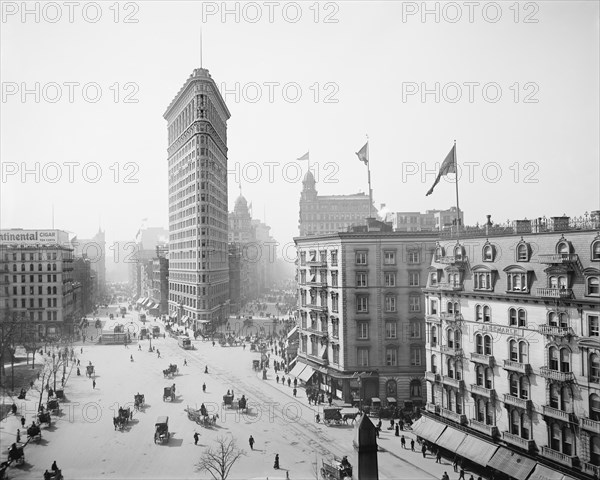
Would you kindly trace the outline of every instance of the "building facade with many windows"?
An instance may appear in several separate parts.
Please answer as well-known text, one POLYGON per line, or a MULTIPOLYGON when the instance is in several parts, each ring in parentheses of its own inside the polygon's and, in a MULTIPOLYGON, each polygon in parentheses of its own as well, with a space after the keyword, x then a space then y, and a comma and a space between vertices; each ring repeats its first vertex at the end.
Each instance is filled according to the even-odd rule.
POLYGON ((370 219, 370 228, 356 229, 360 231, 296 238, 299 327, 298 363, 290 373, 333 396, 357 404, 369 405, 372 398, 393 399, 418 405, 424 400, 425 341, 424 322, 424 301, 422 293, 436 237, 421 233, 391 232, 391 226, 370 219), (384 228, 373 227, 378 224, 384 228))
POLYGON ((169 313, 196 331, 202 325, 225 322, 229 314, 228 220, 227 167, 227 121, 230 117, 230 113, 214 81, 206 69, 197 68, 192 73, 166 110, 164 117, 168 124, 169 254, 169 313))
POLYGON ((600 215, 596 213, 576 220, 565 217, 516 221, 511 228, 497 228, 490 225, 461 232, 460 237, 442 233, 434 254, 426 281, 425 298, 427 332, 427 409, 432 415, 505 447, 557 470, 577 471, 582 475, 600 475, 600 284, 600 215))

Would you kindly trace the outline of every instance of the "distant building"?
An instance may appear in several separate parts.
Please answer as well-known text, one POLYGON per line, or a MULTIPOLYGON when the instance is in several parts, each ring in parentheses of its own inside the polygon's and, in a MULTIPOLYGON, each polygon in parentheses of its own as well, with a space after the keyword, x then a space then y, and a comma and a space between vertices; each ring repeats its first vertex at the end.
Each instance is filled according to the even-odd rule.
POLYGON ((309 170, 303 180, 303 188, 301 194, 299 208, 299 236, 328 234, 347 230, 352 225, 365 225, 367 216, 377 218, 377 211, 374 206, 370 206, 369 195, 362 193, 347 195, 332 195, 326 196, 317 194, 315 177, 309 170))
POLYGON ((183 323, 196 330, 203 328, 210 330, 227 321, 229 314, 228 218, 227 165, 227 123, 230 113, 218 88, 207 69, 197 67, 187 79, 167 108, 163 118, 167 121, 168 145, 169 260, 169 313, 183 323))
MULTIPOLYGON (((457 212, 456 206, 446 210, 428 210, 424 213, 414 212, 390 212, 386 214, 385 220, 392 223, 394 231, 440 231, 450 227, 456 224, 457 212)), ((462 210, 459 217, 461 224, 464 223, 462 210)))
POLYGON ((600 211, 580 218, 554 217, 550 219, 518 220, 511 225, 494 226, 490 220, 480 227, 466 227, 459 232, 441 232, 431 262, 424 292, 427 329, 427 414, 417 430, 441 431, 446 426, 458 426, 462 434, 471 436, 473 448, 490 443, 498 449, 489 465, 506 476, 524 478, 536 467, 562 473, 567 478, 599 478, 600 467, 600 211))
POLYGON ((3 321, 8 319, 26 324, 38 339, 51 338, 74 335, 83 313, 80 308, 81 285, 74 280, 73 267, 74 254, 69 241, 67 232, 59 230, 32 230, 13 229, 0 231, 0 312, 3 321))
POLYGON ((102 298, 107 294, 106 281, 106 270, 107 256, 106 249, 105 232, 100 229, 91 239, 79 239, 75 236, 71 241, 71 245, 74 250, 74 256, 88 258, 97 280, 97 292, 98 298, 102 298))
POLYGON ((92 313, 96 305, 99 301, 98 292, 98 283, 96 273, 93 269, 91 259, 80 257, 75 257, 73 261, 73 280, 81 285, 81 293, 78 299, 79 303, 76 309, 80 311, 84 316, 92 313))
POLYGON ((371 219, 369 225, 353 227, 352 231, 295 238, 298 254, 297 273, 299 322, 298 326, 299 338, 298 362, 290 374, 337 398, 357 404, 370 405, 373 398, 382 399, 385 405, 388 398, 403 402, 405 406, 423 404, 425 400, 424 373, 425 369, 424 297, 422 292, 437 234, 432 232, 392 232, 391 225, 371 219))

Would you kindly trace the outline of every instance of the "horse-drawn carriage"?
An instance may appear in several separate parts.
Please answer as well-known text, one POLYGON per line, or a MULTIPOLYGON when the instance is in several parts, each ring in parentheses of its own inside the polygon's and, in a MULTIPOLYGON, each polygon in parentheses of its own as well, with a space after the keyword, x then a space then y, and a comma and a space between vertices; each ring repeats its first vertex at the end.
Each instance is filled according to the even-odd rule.
POLYGON ((168 369, 163 370, 163 374, 165 378, 168 377, 172 377, 179 373, 178 368, 176 364, 170 364, 168 369))
POLYGON ((52 400, 48 400, 46 406, 46 410, 53 413, 54 415, 58 415, 60 412, 60 408, 59 403, 57 399, 50 399, 52 400))
POLYGON ((133 414, 130 408, 119 407, 118 412, 118 416, 113 418, 113 422, 115 430, 117 429, 121 430, 127 425, 132 418, 133 414))
POLYGON ((232 394, 227 394, 223 396, 223 401, 222 406, 226 408, 228 408, 226 407, 232 408, 233 404, 234 395, 232 394))
POLYGON ((205 407, 200 409, 193 409, 188 406, 184 411, 186 411, 189 419, 202 426, 209 427, 216 424, 217 419, 220 417, 216 414, 209 416, 205 407))
POLYGON ((333 463, 322 462, 321 475, 324 480, 342 480, 348 478, 352 479, 352 472, 353 470, 351 465, 348 461, 346 456, 341 461, 336 459, 335 458, 333 463))
POLYGON ((157 418, 155 425, 154 442, 157 443, 164 443, 169 441, 170 435, 168 428, 168 416, 162 416, 157 418))
POLYGON ((51 425, 51 416, 49 411, 42 411, 38 412, 38 420, 39 424, 45 423, 43 424, 47 424, 48 427, 52 426, 51 425))
POLYGON ((44 474, 44 480, 63 480, 64 478, 60 469, 55 469, 57 470, 52 470, 50 471, 46 470, 44 474))
POLYGON ((260 360, 253 360, 253 370, 258 371, 260 370, 260 360))
POLYGON ((25 460, 24 449, 24 444, 20 443, 13 443, 8 450, 8 461, 9 463, 13 461, 18 465, 23 465, 25 460))
POLYGON ((346 424, 350 421, 353 423, 356 419, 357 416, 360 415, 360 411, 356 408, 350 407, 343 407, 340 412, 342 416, 342 421, 346 424))
POLYGON ((164 401, 168 400, 169 398, 171 402, 175 400, 175 384, 171 385, 173 386, 168 387, 164 387, 163 400, 164 401))
POLYGON ((242 411, 243 412, 247 412, 249 407, 248 408, 248 403, 246 398, 245 395, 241 395, 243 396, 238 400, 238 409, 242 411))
POLYGON ((341 424, 343 419, 341 413, 341 407, 327 407, 323 409, 323 423, 327 425, 336 424, 338 425, 341 424))
POLYGON ((92 364, 88 364, 90 365, 86 366, 86 376, 90 377, 91 378, 93 374, 94 376, 95 370, 95 369, 93 365, 92 364))
POLYGON ((134 395, 134 406, 135 410, 142 410, 145 405, 145 396, 142 394, 140 394, 139 393, 134 395))
POLYGON ((27 435, 29 440, 35 439, 40 440, 42 436, 41 433, 41 429, 39 425, 34 422, 32 422, 31 427, 30 425, 27 429, 27 435))

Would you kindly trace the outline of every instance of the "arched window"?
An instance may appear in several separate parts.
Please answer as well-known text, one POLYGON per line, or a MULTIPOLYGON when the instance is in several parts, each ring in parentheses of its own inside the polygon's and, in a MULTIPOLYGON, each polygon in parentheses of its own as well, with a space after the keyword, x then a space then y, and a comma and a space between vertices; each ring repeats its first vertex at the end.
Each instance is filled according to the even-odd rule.
POLYGON ((591 248, 591 260, 594 261, 600 261, 600 240, 596 240, 592 243, 591 248))
POLYGON ((517 261, 522 262, 527 262, 529 258, 529 252, 528 247, 526 243, 520 243, 517 247, 517 261))
POLYGON ((454 312, 456 315, 460 314, 460 304, 459 302, 455 302, 454 305, 454 312))
POLYGON ((484 400, 482 399, 478 399, 476 403, 477 421, 484 423, 485 421, 486 405, 484 400))
POLYGON ((38 266, 38 271, 42 271, 43 268, 41 263, 39 263, 38 266))
POLYGON ((590 366, 589 373, 589 378, 590 382, 600 383, 600 356, 597 354, 593 354, 590 356, 590 360, 589 364, 590 366))
POLYGON ((529 394, 530 390, 530 384, 529 380, 527 376, 521 376, 519 379, 519 396, 521 399, 528 400, 530 396, 529 394))
POLYGON ((448 328, 446 332, 447 338, 447 344, 449 348, 454 348, 454 337, 453 330, 449 328, 448 328))
POLYGON ((529 440, 530 438, 530 430, 531 432, 530 425, 531 421, 528 414, 526 413, 522 413, 521 416, 521 438, 529 440))
POLYGON ((478 321, 482 321, 483 317, 483 310, 481 305, 476 305, 475 308, 475 320, 478 321))
POLYGON ((486 306, 483 307, 483 321, 486 322, 490 322, 491 320, 491 312, 490 307, 486 305, 486 306))
POLYGON ((485 369, 485 388, 489 389, 493 389, 493 373, 492 369, 488 367, 488 368, 485 369))
POLYGON ((560 371, 563 372, 571 372, 570 361, 570 352, 567 348, 563 348, 560 352, 560 371))
POLYGON ((25 264, 21 264, 21 270, 22 272, 26 271, 26 269, 25 264))
POLYGON ((462 246, 460 245, 456 245, 454 249, 454 255, 456 260, 462 260, 464 255, 464 250, 462 246))
POLYGON ((55 296, 57 293, 57 287, 52 287, 53 293, 55 296))
POLYGON ((559 355, 558 348, 553 346, 549 348, 549 367, 551 370, 558 371, 559 369, 559 355))
POLYGON ((590 436, 590 463, 593 465, 600 465, 600 436, 590 436))
POLYGON ((461 394, 457 392, 455 393, 456 403, 456 410, 455 408, 456 413, 461 414, 462 414, 462 403, 463 403, 461 394))
POLYGON ((52 294, 52 290, 50 286, 48 286, 47 289, 47 294, 50 295, 52 294))
POLYGON ((520 343, 519 341, 519 362, 525 364, 529 363, 528 362, 528 345, 525 341, 521 341, 520 343))
POLYGON ((477 365, 476 370, 476 384, 479 386, 484 386, 484 384, 485 368, 481 365, 477 365))
POLYGON ((509 311, 509 325, 512 326, 516 326, 517 324, 517 310, 514 308, 510 308, 509 311))
POLYGON ((431 329, 431 346, 433 347, 437 346, 437 328, 436 326, 432 326, 431 329))
POLYGON ((420 397, 422 396, 421 385, 421 381, 417 379, 413 379, 410 383, 410 393, 411 397, 420 397))
POLYGON ((548 324, 551 326, 558 326, 558 314, 555 312, 549 312, 548 315, 548 324))
POLYGON ((591 276, 586 278, 586 287, 587 295, 592 296, 599 296, 600 294, 600 282, 599 277, 593 276, 591 276))
POLYGON ((454 363, 453 359, 448 359, 447 362, 447 371, 448 377, 453 378, 455 378, 455 374, 454 363))
POLYGON ((493 246, 488 244, 483 247, 483 251, 482 255, 483 261, 487 262, 491 262, 494 260, 493 251, 493 246))
POLYGON ((570 387, 566 386, 563 386, 561 390, 561 396, 562 410, 566 411, 567 412, 572 413, 572 393, 570 387))
POLYGON ((552 423, 550 435, 551 436, 550 441, 550 446, 552 450, 559 451, 560 453, 561 441, 561 433, 560 428, 557 423, 553 424, 552 423))
POLYGON ((462 378, 462 364, 460 360, 456 360, 454 365, 455 367, 455 377, 457 380, 461 380, 462 378))
POLYGON ((439 261, 440 258, 444 256, 444 251, 443 247, 439 246, 438 245, 435 251, 435 260, 438 261, 439 261))
POLYGON ((573 433, 569 427, 564 427, 562 431, 563 439, 562 449, 562 453, 569 456, 572 456, 574 451, 574 445, 573 433))
POLYGON ((518 398, 519 396, 519 375, 515 373, 512 373, 509 378, 510 386, 510 395, 518 398))
POLYGON ((518 362, 518 345, 516 341, 514 340, 510 340, 509 344, 510 358, 511 361, 518 362))
POLYGON ((32 264, 30 264, 30 267, 29 269, 32 273, 34 270, 34 265, 32 264))
POLYGON ((457 330, 454 331, 454 343, 455 347, 453 347, 457 349, 461 348, 461 331, 457 329, 457 330))
POLYGON ((525 327, 526 325, 526 311, 523 309, 519 309, 518 312, 518 326, 521 327, 525 327))
POLYGON ((562 398, 561 396, 560 387, 556 384, 551 384, 550 387, 550 406, 553 408, 559 409, 560 410, 562 406, 561 402, 562 398))
POLYGON ((589 397, 589 403, 590 417, 591 419, 596 421, 600 421, 600 396, 597 394, 591 394, 589 397))
POLYGON ((17 265, 15 264, 13 264, 13 272, 16 272, 17 270, 17 265))
POLYGON ((448 408, 449 410, 453 410, 453 406, 455 403, 455 393, 453 390, 449 390, 451 391, 448 391, 447 400, 448 398, 448 408))
POLYGON ((486 355, 492 355, 492 341, 491 336, 487 335, 485 335, 484 338, 484 349, 483 353, 486 355))
POLYGON ((452 302, 447 302, 447 313, 451 313, 450 314, 454 313, 454 303, 452 302))
POLYGON ((569 254, 570 252, 570 247, 568 243, 566 242, 561 242, 557 244, 556 249, 556 253, 561 254, 569 254))
POLYGON ((476 352, 476 353, 481 354, 483 354, 483 339, 482 335, 478 334, 475 336, 476 352))
POLYGON ((485 403, 486 414, 486 418, 485 420, 487 425, 495 425, 495 420, 494 409, 492 406, 491 402, 487 401, 485 403))
POLYGON ((47 264, 47 271, 51 271, 51 264, 47 264))
POLYGON ((517 409, 513 409, 511 413, 511 417, 510 432, 511 433, 515 435, 519 435, 520 417, 519 411, 517 409))
POLYGON ((433 374, 437 373, 437 360, 436 355, 431 355, 431 370, 433 374))

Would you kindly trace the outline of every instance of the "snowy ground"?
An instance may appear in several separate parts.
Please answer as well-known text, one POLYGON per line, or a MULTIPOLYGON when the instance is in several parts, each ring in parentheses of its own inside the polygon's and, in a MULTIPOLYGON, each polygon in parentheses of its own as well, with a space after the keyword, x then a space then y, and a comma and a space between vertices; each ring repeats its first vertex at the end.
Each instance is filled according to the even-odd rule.
MULTIPOLYGON (((356 470, 357 460, 352 446, 353 430, 351 426, 326 426, 314 422, 315 407, 308 406, 304 389, 298 388, 298 398, 293 397, 291 388, 276 384, 272 368, 266 380, 252 369, 252 359, 259 359, 259 354, 240 347, 213 347, 210 342, 195 341, 196 350, 183 351, 168 334, 166 339, 153 340, 152 345, 159 349, 162 358, 148 351, 148 339, 131 346, 78 344, 76 348, 81 364, 82 377, 72 371, 65 388, 66 401, 61 404, 62 416, 54 416, 51 428, 42 426, 42 442, 32 441, 25 449, 26 464, 20 467, 11 466, 8 472, 10 479, 43 478, 43 473, 55 459, 66 479, 172 479, 211 478, 207 472, 199 472, 195 467, 204 448, 212 444, 218 436, 232 436, 246 453, 233 467, 229 479, 285 479, 287 471, 290 479, 315 479, 314 464, 335 456, 347 455, 356 470), (112 419, 119 406, 132 406, 134 393, 145 394, 146 406, 144 412, 135 412, 130 426, 122 431, 114 430, 112 419), (199 409, 201 403, 220 417, 215 428, 204 428, 189 420, 184 409, 188 406, 199 409), (252 408, 248 415, 222 407, 222 398, 228 389, 234 390, 236 399, 245 394, 252 408), (168 416, 171 438, 167 445, 155 445, 153 439, 155 419, 164 415, 168 416), (173 402, 162 400, 163 387, 176 383, 177 399, 173 402), (178 365, 180 374, 171 379, 164 378, 162 372, 171 362, 178 365), (84 366, 91 361, 96 370, 96 388, 92 388, 92 380, 86 377, 84 366), (273 470, 274 455, 279 453, 281 470, 273 470), (255 440, 254 452, 249 449, 248 439, 251 434, 255 440), (193 435, 196 430, 200 435, 199 446, 194 446, 193 435), (206 394, 201 393, 204 381, 207 386, 206 394), (206 365, 210 374, 203 374, 206 365), (189 366, 182 366, 185 358, 189 366)), ((445 470, 457 477, 450 465, 436 465, 431 458, 423 459, 420 453, 401 449, 399 438, 384 429, 379 443, 383 450, 378 456, 380 479, 438 479, 445 470)), ((18 404, 19 416, 10 415, 0 425, 0 445, 3 457, 20 427, 20 414, 24 411, 28 425, 35 416, 34 395, 28 395, 26 401, 18 404)), ((129 312, 125 320, 137 323, 137 313, 129 312)), ((150 326, 163 324, 150 321, 150 326)))

